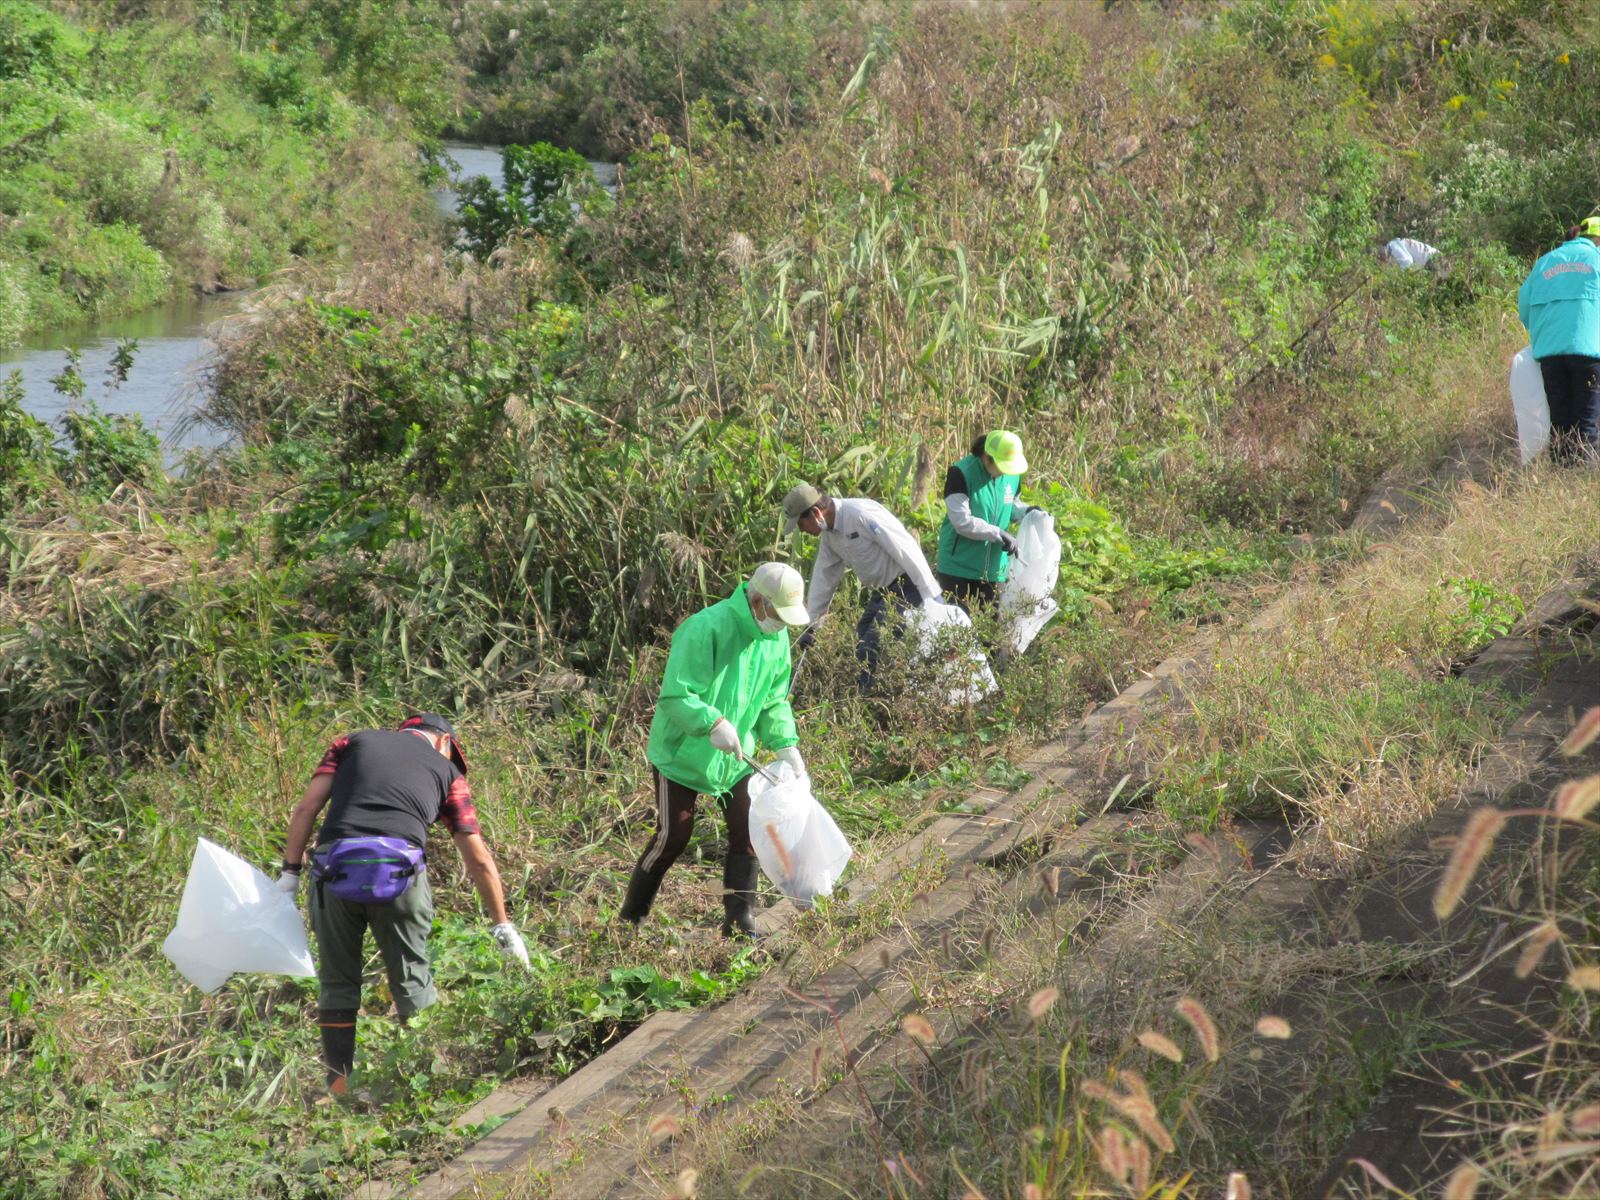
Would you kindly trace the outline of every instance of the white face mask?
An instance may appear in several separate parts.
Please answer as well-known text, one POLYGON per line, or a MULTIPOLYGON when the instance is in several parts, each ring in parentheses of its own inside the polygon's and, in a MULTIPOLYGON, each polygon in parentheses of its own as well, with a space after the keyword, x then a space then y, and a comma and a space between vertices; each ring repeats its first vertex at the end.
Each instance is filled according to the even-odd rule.
POLYGON ((776 633, 786 628, 786 623, 775 615, 771 615, 770 602, 764 597, 758 597, 761 601, 762 607, 768 611, 769 615, 764 617, 756 615, 752 608, 752 614, 760 630, 766 633, 776 633))
POLYGON ((831 528, 830 524, 826 515, 819 508, 816 519, 818 526, 818 533, 825 532, 831 528))

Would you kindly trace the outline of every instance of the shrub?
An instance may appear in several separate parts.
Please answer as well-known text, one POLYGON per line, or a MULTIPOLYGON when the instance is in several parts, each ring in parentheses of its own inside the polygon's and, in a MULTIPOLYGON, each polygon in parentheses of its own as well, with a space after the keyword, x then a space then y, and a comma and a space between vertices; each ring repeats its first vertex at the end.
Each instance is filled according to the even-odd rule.
POLYGON ((467 247, 480 258, 486 258, 516 232, 530 230, 559 240, 573 224, 575 205, 596 189, 586 160, 578 153, 541 142, 530 145, 507 145, 502 152, 504 183, 499 189, 486 177, 472 177, 461 184, 459 214, 467 247))
POLYGON ((122 484, 147 485, 159 477, 161 468, 160 442, 156 434, 146 428, 138 415, 104 414, 92 400, 86 407, 70 409, 61 417, 69 451, 62 473, 72 485, 94 496, 104 496, 122 484))

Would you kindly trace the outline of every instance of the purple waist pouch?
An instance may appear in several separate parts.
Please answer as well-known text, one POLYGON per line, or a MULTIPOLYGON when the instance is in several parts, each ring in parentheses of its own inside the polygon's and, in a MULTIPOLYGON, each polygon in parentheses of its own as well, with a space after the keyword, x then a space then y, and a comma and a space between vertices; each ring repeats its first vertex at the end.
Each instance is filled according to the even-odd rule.
POLYGON ((394 900, 408 889, 414 877, 424 869, 424 851, 402 838, 382 836, 361 836, 340 839, 316 850, 311 861, 313 878, 335 896, 352 903, 386 903, 394 900))

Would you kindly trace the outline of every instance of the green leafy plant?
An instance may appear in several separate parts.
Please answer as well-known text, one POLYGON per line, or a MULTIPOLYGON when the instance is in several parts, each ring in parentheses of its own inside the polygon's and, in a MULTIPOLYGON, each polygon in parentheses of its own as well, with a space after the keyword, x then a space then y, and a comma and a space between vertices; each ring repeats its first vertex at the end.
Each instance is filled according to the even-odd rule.
POLYGON ((467 248, 484 259, 516 232, 528 230, 559 240, 574 222, 574 207, 597 189, 586 160, 575 152, 539 142, 529 145, 507 145, 502 151, 504 183, 499 187, 481 175, 464 181, 460 188, 459 215, 467 248))

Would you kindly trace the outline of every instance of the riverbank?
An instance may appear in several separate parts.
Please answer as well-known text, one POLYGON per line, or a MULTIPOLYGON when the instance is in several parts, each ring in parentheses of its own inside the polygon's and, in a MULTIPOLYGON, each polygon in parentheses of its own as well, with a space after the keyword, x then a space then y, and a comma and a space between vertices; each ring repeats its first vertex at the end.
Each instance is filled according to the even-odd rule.
POLYGON ((406 119, 384 119, 346 96, 302 54, 230 44, 195 22, 138 20, 107 26, 72 19, 39 5, 8 0, 0 8, 0 36, 8 51, 0 82, 0 351, 43 331, 139 312, 178 298, 241 287, 297 259, 326 256, 368 240, 378 228, 394 235, 432 219, 406 119))

